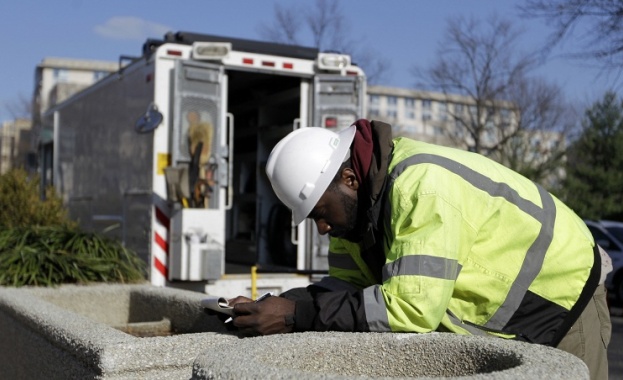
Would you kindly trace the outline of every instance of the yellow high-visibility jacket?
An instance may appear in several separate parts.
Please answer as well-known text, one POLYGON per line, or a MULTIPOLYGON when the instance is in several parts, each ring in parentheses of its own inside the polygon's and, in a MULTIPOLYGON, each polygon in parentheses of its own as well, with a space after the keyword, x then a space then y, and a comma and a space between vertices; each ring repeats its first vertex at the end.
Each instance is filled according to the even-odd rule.
POLYGON ((314 309, 320 315, 315 323, 327 329, 334 329, 330 319, 342 314, 346 320, 339 329, 352 322, 352 330, 410 332, 448 331, 464 334, 490 334, 556 346, 583 310, 596 288, 599 278, 600 262, 592 236, 583 221, 563 203, 539 186, 515 172, 481 155, 397 137, 388 166, 388 174, 381 198, 378 239, 384 258, 377 264, 362 255, 363 244, 332 238, 329 251, 330 277, 347 282, 361 294, 348 293, 357 300, 337 306, 336 296, 327 295, 317 298, 314 309))

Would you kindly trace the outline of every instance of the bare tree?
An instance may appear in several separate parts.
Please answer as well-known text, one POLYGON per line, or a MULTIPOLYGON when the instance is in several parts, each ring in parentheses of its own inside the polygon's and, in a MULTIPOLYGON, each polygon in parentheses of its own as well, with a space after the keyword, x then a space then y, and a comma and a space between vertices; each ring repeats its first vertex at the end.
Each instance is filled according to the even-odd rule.
POLYGON ((510 137, 512 130, 501 130, 503 139, 486 141, 487 126, 493 123, 499 109, 512 107, 508 103, 510 90, 518 87, 518 83, 525 78, 528 72, 534 67, 536 62, 532 56, 516 54, 516 47, 519 34, 514 30, 509 22, 493 17, 484 25, 478 20, 459 17, 448 21, 448 27, 437 51, 437 58, 430 67, 424 70, 417 67, 413 70, 416 77, 423 81, 422 85, 431 89, 443 92, 451 103, 456 103, 450 99, 454 95, 460 95, 466 98, 467 113, 463 108, 449 111, 461 133, 448 132, 456 144, 466 144, 469 149, 487 155, 496 150, 510 137))
MULTIPOLYGON (((563 166, 566 156, 568 138, 577 127, 579 118, 574 108, 566 102, 561 89, 557 84, 549 83, 540 78, 528 78, 518 83, 516 88, 512 90, 512 116, 515 125, 505 142, 500 148, 494 158, 500 162, 531 179, 541 183, 554 190, 560 186, 560 180, 564 177, 563 166)), ((501 128, 506 128, 502 123, 501 128)))
POLYGON ((454 145, 489 156, 539 181, 550 175, 563 157, 557 150, 565 145, 552 142, 565 138, 562 123, 564 103, 559 87, 529 77, 530 72, 539 65, 535 54, 521 53, 517 47, 521 33, 509 22, 493 15, 484 22, 461 17, 449 20, 446 33, 439 46, 436 60, 426 70, 414 66, 413 71, 423 86, 443 93, 446 100, 447 113, 453 123, 444 122, 439 128, 454 145), (549 147, 556 148, 556 152, 540 149, 540 139, 549 147))
POLYGON ((356 64, 364 69, 368 84, 378 84, 385 80, 391 67, 389 60, 385 58, 374 49, 367 45, 362 41, 354 41, 347 47, 340 51, 350 52, 349 53, 356 64))
POLYGON ((311 31, 315 46, 321 49, 340 49, 345 48, 348 44, 345 31, 346 27, 345 18, 340 7, 338 2, 333 0, 316 0, 316 6, 309 9, 306 14, 307 25, 311 31))
POLYGON ((262 24, 257 28, 261 37, 267 40, 282 43, 302 45, 306 42, 300 36, 306 32, 311 40, 310 44, 320 50, 341 52, 350 54, 354 62, 364 69, 369 83, 378 83, 388 72, 390 66, 389 61, 369 47, 364 45, 364 41, 349 39, 349 25, 338 0, 316 0, 313 4, 292 4, 286 7, 279 4, 275 4, 274 13, 275 17, 272 24, 262 24))
POLYGON ((32 114, 32 103, 30 99, 22 94, 20 94, 13 100, 5 103, 4 107, 8 113, 14 119, 30 119, 32 114))
POLYGON ((524 0, 523 4, 518 7, 523 17, 541 18, 554 29, 544 48, 546 52, 566 40, 572 39, 577 43, 578 49, 569 54, 571 57, 586 60, 593 60, 599 63, 600 67, 608 72, 615 72, 619 77, 623 68, 623 0, 524 0))
POLYGON ((258 30, 261 36, 267 40, 281 43, 297 45, 300 44, 297 36, 300 31, 300 13, 296 11, 296 9, 291 7, 289 8, 284 7, 277 3, 276 2, 274 9, 274 14, 275 18, 272 25, 263 24, 259 26, 258 30))

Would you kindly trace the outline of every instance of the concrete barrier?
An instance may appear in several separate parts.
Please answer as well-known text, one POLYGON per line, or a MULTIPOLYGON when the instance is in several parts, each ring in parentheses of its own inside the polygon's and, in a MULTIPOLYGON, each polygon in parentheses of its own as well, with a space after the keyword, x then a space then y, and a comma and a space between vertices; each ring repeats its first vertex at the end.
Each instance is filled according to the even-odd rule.
POLYGON ((237 342, 220 344, 198 356, 193 368, 193 380, 222 379, 333 379, 408 378, 429 379, 433 378, 458 379, 549 379, 589 379, 588 369, 581 360, 563 351, 543 346, 495 338, 467 336, 445 333, 414 334, 352 333, 310 333, 248 338, 237 342))
POLYGON ((238 338, 227 333, 217 317, 206 315, 200 305, 203 294, 189 291, 153 287, 149 285, 95 285, 91 286, 63 286, 56 288, 0 288, 0 378, 13 379, 190 379, 192 371, 192 364, 198 353, 206 350, 217 342, 238 338))
POLYGON ((472 337, 438 333, 424 334, 326 333, 315 332, 240 339, 226 330, 218 318, 206 314, 200 306, 203 293, 144 285, 108 285, 74 286, 67 285, 56 288, 0 288, 0 379, 105 379, 109 380, 136 379, 298 379, 406 378, 517 379, 589 379, 586 367, 578 358, 557 349, 494 338, 472 337))

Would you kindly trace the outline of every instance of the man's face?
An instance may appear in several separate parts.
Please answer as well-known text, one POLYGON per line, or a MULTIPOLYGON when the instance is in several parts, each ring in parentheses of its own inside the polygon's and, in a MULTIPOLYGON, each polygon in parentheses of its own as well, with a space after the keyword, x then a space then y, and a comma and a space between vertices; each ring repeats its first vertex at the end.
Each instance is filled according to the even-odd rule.
POLYGON ((308 217, 313 219, 316 223, 319 234, 323 235, 328 234, 333 237, 347 238, 348 240, 354 239, 353 233, 356 229, 358 221, 358 211, 357 186, 353 174, 352 178, 345 176, 335 184, 329 187, 312 210, 308 217))

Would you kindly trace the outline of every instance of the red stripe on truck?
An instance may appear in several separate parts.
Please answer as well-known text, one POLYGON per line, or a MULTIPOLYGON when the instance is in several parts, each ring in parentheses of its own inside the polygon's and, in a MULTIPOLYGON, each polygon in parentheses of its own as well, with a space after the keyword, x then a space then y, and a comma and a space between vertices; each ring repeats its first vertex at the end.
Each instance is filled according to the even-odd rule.
POLYGON ((167 241, 163 238, 157 233, 155 233, 155 238, 154 238, 157 245, 168 255, 168 245, 167 241))
POLYGON ((154 266, 158 272, 160 272, 166 279, 168 276, 168 270, 166 266, 157 258, 154 258, 154 266))
POLYGON ((155 207, 156 214, 156 218, 159 223, 168 229, 169 229, 170 225, 170 219, 157 207, 155 207))

